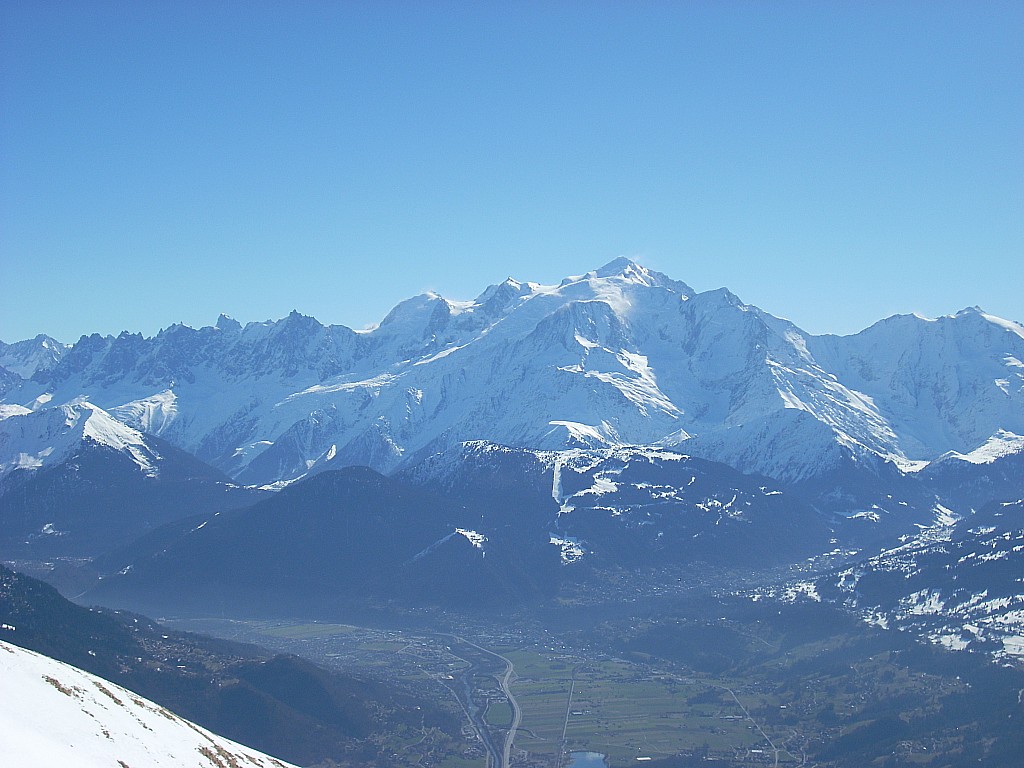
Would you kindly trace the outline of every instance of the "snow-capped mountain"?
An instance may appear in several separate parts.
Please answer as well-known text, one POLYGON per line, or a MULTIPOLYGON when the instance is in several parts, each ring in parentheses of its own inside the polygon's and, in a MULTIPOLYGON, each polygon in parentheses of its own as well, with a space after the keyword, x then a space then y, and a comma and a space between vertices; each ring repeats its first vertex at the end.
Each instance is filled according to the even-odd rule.
POLYGON ((1024 496, 1024 437, 1001 430, 981 447, 967 454, 951 452, 932 462, 920 472, 920 477, 945 500, 962 510, 979 509, 996 500, 1013 500, 1024 496))
MULTIPOLYGON (((725 289, 702 292, 622 258, 599 269, 549 286, 509 280, 489 288, 472 301, 452 301, 430 293, 400 303, 371 331, 324 325, 294 312, 282 321, 242 325, 223 316, 211 328, 170 327, 156 336, 85 337, 43 366, 5 370, 10 384, 3 402, 36 410, 87 400, 137 431, 160 436, 246 483, 263 484, 294 480, 320 465, 366 464, 386 473, 472 439, 534 449, 636 445, 685 446, 685 452, 792 483, 806 482, 856 463, 913 470, 952 451, 967 455, 1003 432, 1024 433, 1024 327, 974 309, 933 321, 911 316, 891 318, 851 337, 815 336, 742 301, 725 289)), ((21 342, 21 361, 50 341, 21 342)))
POLYGON ((128 458, 144 474, 156 477, 161 457, 152 444, 153 440, 138 430, 116 419, 98 407, 86 401, 77 402, 33 411, 21 406, 0 406, 0 479, 17 470, 35 470, 58 465, 87 444, 107 448, 128 458))
POLYGON ((6 555, 48 558, 55 556, 90 557, 126 543, 160 525, 203 512, 227 509, 256 501, 260 492, 235 486, 228 477, 167 442, 129 426, 85 400, 33 411, 20 406, 0 405, 0 545, 6 555))
POLYGON ((970 454, 992 440, 1002 443, 1001 432, 1024 434, 1024 357, 1024 327, 973 308, 933 320, 913 315, 893 316, 851 337, 821 336, 809 339, 808 348, 818 362, 850 387, 870 399, 899 437, 901 449, 907 457, 929 460, 948 452, 970 454))
POLYGON ((4 694, 0 699, 0 755, 5 765, 44 768, 130 766, 166 766, 176 768, 209 768, 227 765, 257 768, 285 768, 292 765, 216 735, 127 690, 79 669, 0 640, 0 675, 4 682, 4 694))
POLYGON ((48 336, 41 334, 33 339, 10 344, 0 343, 0 367, 22 378, 30 378, 38 372, 49 370, 54 367, 69 347, 48 336))

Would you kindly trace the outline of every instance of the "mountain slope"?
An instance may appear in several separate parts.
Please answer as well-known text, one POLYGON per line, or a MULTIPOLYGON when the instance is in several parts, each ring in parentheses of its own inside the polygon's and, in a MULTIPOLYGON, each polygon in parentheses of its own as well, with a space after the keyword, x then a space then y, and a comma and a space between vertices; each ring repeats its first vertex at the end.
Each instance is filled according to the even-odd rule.
POLYGON ((909 314, 888 318, 853 336, 825 336, 808 339, 808 350, 843 382, 869 397, 889 424, 899 432, 902 448, 910 457, 931 459, 950 451, 969 453, 1003 430, 1024 435, 1024 327, 971 307, 953 315, 932 320, 909 314))
POLYGON ((165 523, 199 513, 228 509, 252 503, 261 495, 257 490, 238 487, 226 476, 167 442, 129 427, 87 402, 32 411, 7 408, 7 417, 0 419, 0 451, 13 458, 1 466, 8 471, 0 475, 0 544, 6 557, 41 559, 56 556, 82 558, 94 557, 124 544, 165 523))
POLYGON ((830 520, 819 514, 798 497, 780 490, 764 477, 743 475, 726 465, 663 449, 635 448, 534 451, 475 441, 436 455, 399 475, 426 487, 454 490, 487 506, 500 497, 522 498, 520 520, 529 513, 531 522, 549 533, 550 542, 559 548, 563 564, 627 568, 689 565, 697 563, 751 567, 797 559, 822 551, 831 536, 830 520))
MULTIPOLYGON (((916 535, 905 537, 900 545, 817 579, 812 592, 823 599, 838 602, 872 623, 904 631, 955 650, 968 650, 990 654, 1003 661, 1024 662, 1024 596, 1021 589, 1021 574, 1024 570, 1024 501, 992 503, 966 519, 924 529, 916 535)), ((796 591, 807 591, 806 584, 796 591)))
POLYGON ((663 450, 632 448, 538 452, 474 442, 447 451, 390 478, 361 467, 322 472, 292 485, 255 506, 162 531, 103 560, 106 577, 89 599, 145 611, 207 611, 228 603, 237 610, 280 615, 301 610, 322 617, 385 604, 438 606, 462 612, 499 612, 557 596, 563 584, 585 581, 596 571, 696 566, 752 569, 813 556, 830 546, 831 521, 793 495, 774 488, 767 479, 742 475, 728 466, 663 450))
POLYGON ((486 509, 457 494, 433 493, 399 480, 383 476, 367 468, 352 467, 315 475, 249 508, 213 516, 191 530, 174 532, 155 555, 144 542, 137 557, 130 548, 121 552, 113 574, 88 595, 92 601, 144 610, 210 610, 224 603, 255 614, 293 615, 303 611, 326 617, 350 606, 384 601, 498 608, 533 600, 557 590, 559 559, 543 525, 516 526, 516 499, 486 509))
POLYGON ((141 765, 180 768, 188 766, 215 768, 227 765, 257 768, 286 768, 290 765, 210 732, 121 687, 66 664, 0 641, 0 676, 4 681, 5 694, 0 700, 0 753, 6 764, 60 768, 71 764, 82 768, 141 765))
POLYGON ((33 411, 23 408, 7 408, 0 420, 0 478, 13 472, 37 470, 61 463, 85 443, 108 448, 129 458, 141 472, 149 476, 156 476, 160 454, 153 448, 149 438, 139 431, 122 423, 100 408, 85 401, 33 411))
POLYGON ((360 765, 373 765, 380 756, 373 745, 381 734, 414 725, 439 728, 451 734, 458 731, 458 723, 433 704, 380 683, 331 672, 293 656, 274 655, 259 648, 178 632, 138 615, 82 607, 69 602, 48 585, 0 566, 0 638, 84 669, 119 684, 195 722, 258 749, 303 765, 352 758, 360 765))
POLYGON ((966 510, 981 508, 993 502, 1018 500, 1024 496, 1024 437, 1001 429, 976 450, 965 454, 954 452, 947 453, 932 462, 920 472, 921 479, 934 489, 950 504, 966 510))

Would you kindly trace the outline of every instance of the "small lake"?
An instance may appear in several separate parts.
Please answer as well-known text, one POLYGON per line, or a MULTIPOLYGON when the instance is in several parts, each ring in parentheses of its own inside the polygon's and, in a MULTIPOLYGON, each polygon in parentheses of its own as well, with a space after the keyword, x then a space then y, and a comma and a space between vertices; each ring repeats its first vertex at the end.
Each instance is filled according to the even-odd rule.
POLYGON ((604 754, 596 752, 571 752, 570 759, 567 768, 607 768, 604 754))

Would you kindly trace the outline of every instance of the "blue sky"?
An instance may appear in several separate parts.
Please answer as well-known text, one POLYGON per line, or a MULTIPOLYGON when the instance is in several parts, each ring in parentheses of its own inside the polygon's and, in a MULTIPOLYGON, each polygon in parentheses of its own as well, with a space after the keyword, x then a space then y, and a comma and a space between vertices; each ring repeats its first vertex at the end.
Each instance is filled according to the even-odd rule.
POLYGON ((625 254, 702 290, 727 286, 742 298, 813 332, 850 333, 897 311, 942 315, 972 304, 1024 321, 1024 5, 1016 2, 460 2, 57 2, 0 0, 0 340, 12 341, 44 332, 69 342, 84 333, 153 332, 175 322, 210 325, 222 311, 244 321, 283 317, 291 309, 358 328, 377 321, 399 300, 429 289, 463 300, 508 277, 552 283, 625 254))

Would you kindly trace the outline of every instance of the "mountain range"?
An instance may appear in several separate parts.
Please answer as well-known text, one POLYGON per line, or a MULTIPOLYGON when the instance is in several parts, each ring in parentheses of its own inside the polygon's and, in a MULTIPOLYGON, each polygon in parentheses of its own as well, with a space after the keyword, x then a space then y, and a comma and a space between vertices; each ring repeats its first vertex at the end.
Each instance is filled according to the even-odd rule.
MULTIPOLYGON (((772 569, 827 555, 839 569, 804 589, 864 615, 896 617, 913 599, 899 592, 860 594, 910 549, 927 559, 989 544, 975 540, 984 510, 1002 509, 996 529, 1012 537, 1024 483, 1024 326, 971 307, 946 317, 894 316, 852 336, 815 336, 742 301, 725 289, 702 292, 626 259, 551 286, 508 279, 467 302, 426 294, 402 302, 371 330, 329 326, 295 312, 282 320, 242 324, 223 316, 209 328, 170 327, 155 335, 86 336, 69 346, 44 336, 0 347, 0 557, 26 563, 58 583, 60 563, 86 564, 88 599, 140 610, 203 610, 228 604, 273 612, 300 605, 317 615, 334 614, 353 599, 482 611, 547 599, 598 574, 681 567, 772 569)), ((995 626, 1018 611, 1013 601, 991 607, 987 646, 1014 657, 1024 653, 995 626)), ((968 561, 927 569, 930 590, 947 589, 968 561)), ((918 622, 913 630, 940 642, 967 645, 970 638, 931 624, 918 622)), ((1020 592, 1004 567, 989 592, 1002 600, 1020 592)), ((955 600, 986 602, 981 587, 955 600)))
POLYGON ((910 314, 888 318, 853 336, 815 336, 742 301, 726 289, 702 292, 626 259, 618 259, 597 270, 549 286, 513 280, 489 287, 472 301, 454 301, 429 293, 401 302, 372 330, 327 326, 296 312, 279 321, 241 324, 223 316, 211 327, 170 326, 152 338, 125 332, 116 337, 85 336, 69 347, 44 336, 0 346, 0 394, 4 407, 0 472, 44 466, 60 458, 60 415, 38 416, 54 408, 90 408, 90 439, 126 450, 146 473, 152 450, 145 442, 154 436, 197 457, 244 485, 283 484, 330 466, 365 465, 387 474, 471 439, 540 450, 658 445, 792 483, 812 482, 852 462, 912 473, 937 460, 979 462, 1021 450, 1024 431, 1024 327, 973 307, 934 321, 910 314))

